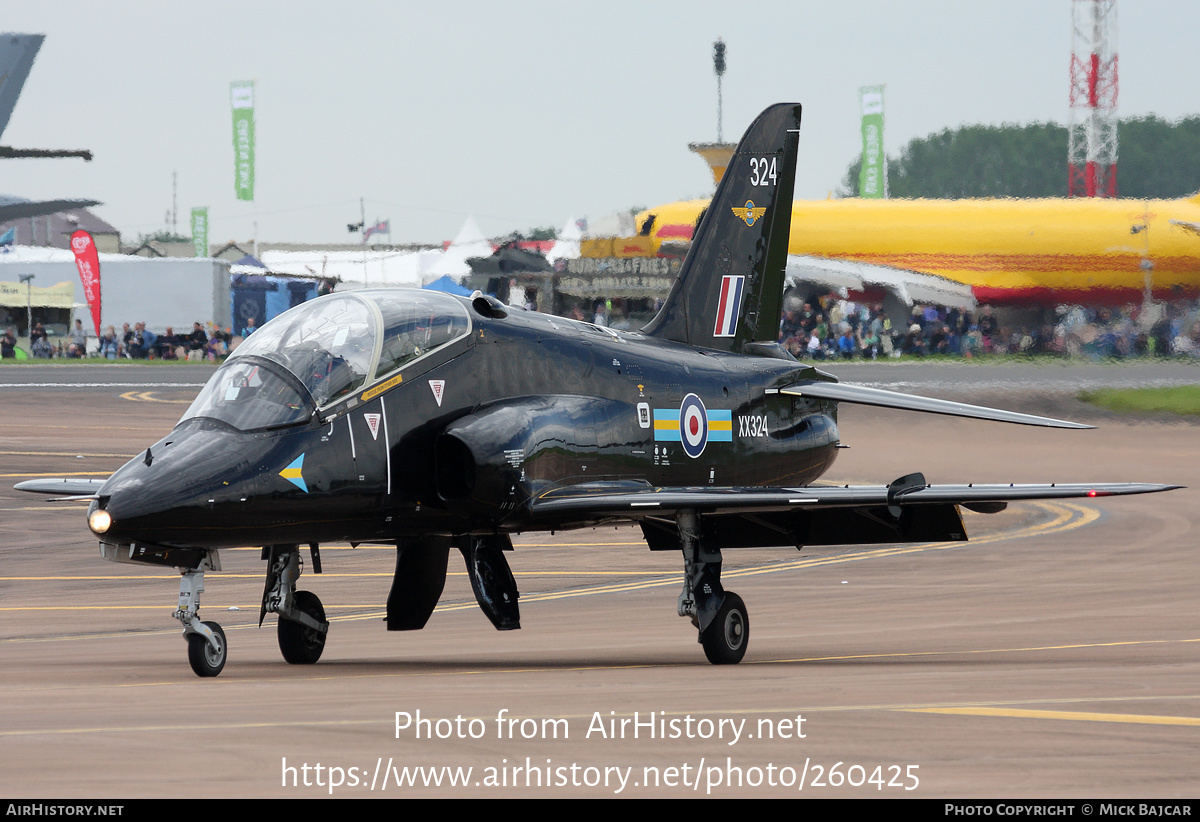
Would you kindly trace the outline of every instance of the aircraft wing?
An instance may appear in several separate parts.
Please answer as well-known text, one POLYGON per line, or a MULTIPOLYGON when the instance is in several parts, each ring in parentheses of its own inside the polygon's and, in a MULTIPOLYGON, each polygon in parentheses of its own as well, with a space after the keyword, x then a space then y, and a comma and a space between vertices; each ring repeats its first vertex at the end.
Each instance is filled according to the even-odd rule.
POLYGON ((703 515, 725 515, 844 508, 868 508, 956 504, 983 512, 995 512, 1003 509, 1005 503, 1015 501, 1131 495, 1171 490, 1182 486, 1144 483, 1001 484, 928 485, 921 474, 912 474, 885 486, 838 486, 816 485, 788 488, 698 488, 646 487, 639 489, 604 483, 579 485, 550 491, 531 501, 533 516, 556 519, 578 517, 641 517, 691 509, 703 515))

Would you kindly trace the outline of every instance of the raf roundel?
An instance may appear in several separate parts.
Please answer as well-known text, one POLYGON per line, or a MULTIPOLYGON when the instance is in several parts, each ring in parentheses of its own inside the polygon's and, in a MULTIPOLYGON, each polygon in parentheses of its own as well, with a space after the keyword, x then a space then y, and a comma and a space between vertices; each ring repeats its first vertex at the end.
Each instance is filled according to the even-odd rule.
POLYGON ((708 441, 709 426, 707 414, 704 404, 696 394, 688 394, 684 399, 680 408, 680 430, 682 446, 688 457, 697 458, 702 454, 708 441))

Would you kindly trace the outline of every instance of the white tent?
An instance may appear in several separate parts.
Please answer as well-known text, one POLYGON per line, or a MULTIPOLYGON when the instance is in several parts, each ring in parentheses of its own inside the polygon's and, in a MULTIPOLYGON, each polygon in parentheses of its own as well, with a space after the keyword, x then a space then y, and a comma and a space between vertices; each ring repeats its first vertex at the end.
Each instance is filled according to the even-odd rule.
POLYGON ((483 235, 473 217, 469 215, 463 226, 450 245, 426 274, 426 281, 431 281, 446 274, 459 279, 471 272, 465 260, 476 257, 487 257, 493 253, 493 246, 483 235))
POLYGON ((557 239, 546 256, 547 260, 553 265, 558 259, 576 259, 580 257, 582 233, 575 218, 570 218, 559 233, 557 239))

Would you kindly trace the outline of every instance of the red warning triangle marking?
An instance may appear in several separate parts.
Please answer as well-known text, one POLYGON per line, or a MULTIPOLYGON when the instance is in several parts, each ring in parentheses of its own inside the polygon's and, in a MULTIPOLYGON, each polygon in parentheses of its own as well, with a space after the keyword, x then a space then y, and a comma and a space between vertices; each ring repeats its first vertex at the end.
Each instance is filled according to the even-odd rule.
POLYGON ((372 434, 373 440, 377 440, 380 424, 381 414, 377 413, 365 413, 364 418, 370 431, 372 434))

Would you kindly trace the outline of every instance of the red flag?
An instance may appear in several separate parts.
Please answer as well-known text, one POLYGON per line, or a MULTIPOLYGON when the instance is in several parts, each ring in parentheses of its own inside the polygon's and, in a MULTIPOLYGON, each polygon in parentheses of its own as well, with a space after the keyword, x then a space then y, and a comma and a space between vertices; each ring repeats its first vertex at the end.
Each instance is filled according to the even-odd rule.
POLYGON ((93 238, 87 231, 80 229, 71 234, 71 246, 82 283, 87 303, 92 315, 97 336, 100 337, 101 314, 100 266, 96 247, 93 238))

